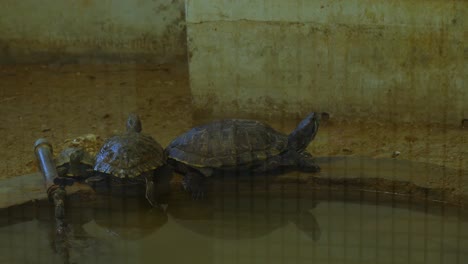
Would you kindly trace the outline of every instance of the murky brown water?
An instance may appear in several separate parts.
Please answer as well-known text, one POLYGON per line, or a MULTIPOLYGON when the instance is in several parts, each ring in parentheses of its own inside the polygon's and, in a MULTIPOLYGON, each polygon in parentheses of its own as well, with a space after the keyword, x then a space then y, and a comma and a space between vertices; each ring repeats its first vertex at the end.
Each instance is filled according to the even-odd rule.
POLYGON ((0 263, 212 263, 412 263, 466 263, 468 259, 468 219, 464 211, 435 204, 422 207, 414 206, 409 202, 405 205, 383 205, 376 203, 347 203, 337 200, 314 201, 300 198, 284 198, 279 195, 265 197, 219 196, 201 201, 192 201, 188 199, 175 199, 169 202, 166 212, 149 209, 144 200, 121 200, 115 197, 108 199, 103 197, 98 204, 70 208, 67 212, 72 228, 66 244, 59 242, 53 231, 53 224, 48 204, 37 204, 2 211, 0 234, 0 263))

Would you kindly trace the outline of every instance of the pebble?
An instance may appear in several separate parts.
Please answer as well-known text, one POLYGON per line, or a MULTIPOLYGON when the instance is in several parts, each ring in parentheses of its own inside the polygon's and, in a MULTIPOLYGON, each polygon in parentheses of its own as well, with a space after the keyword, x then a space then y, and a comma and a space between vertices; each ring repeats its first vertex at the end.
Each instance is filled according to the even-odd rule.
POLYGON ((461 123, 461 127, 464 128, 468 128, 468 119, 466 118, 462 120, 461 123))
POLYGON ((46 132, 51 131, 51 128, 44 124, 42 125, 41 126, 41 130, 42 132, 46 132))
POLYGON ((342 150, 344 153, 351 154, 352 152, 352 150, 347 148, 343 148, 342 150))
POLYGON ((330 114, 326 112, 322 112, 321 115, 321 120, 324 122, 328 121, 330 118, 330 114))

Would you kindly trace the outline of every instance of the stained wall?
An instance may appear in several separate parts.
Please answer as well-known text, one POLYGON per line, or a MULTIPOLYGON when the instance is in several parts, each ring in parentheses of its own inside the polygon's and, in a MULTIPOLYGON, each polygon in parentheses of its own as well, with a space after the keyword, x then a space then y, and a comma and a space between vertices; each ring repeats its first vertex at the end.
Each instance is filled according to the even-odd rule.
POLYGON ((70 1, 56 0, 2 0, 0 4, 0 63, 25 63, 63 61, 74 62, 84 60, 121 60, 134 59, 146 61, 165 61, 177 58, 185 58, 186 46, 184 4, 183 0, 137 0, 133 1, 117 0, 74 0, 70 1))
POLYGON ((468 117, 468 88, 466 84, 468 51, 467 42, 467 32, 468 2, 439 0, 421 1, 348 0, 344 1, 296 0, 287 1, 281 0, 260 1, 256 0, 238 0, 216 1, 187 0, 187 24, 190 82, 195 105, 199 113, 223 116, 230 115, 237 116, 258 115, 275 116, 280 115, 303 116, 310 111, 328 111, 337 118, 376 118, 382 120, 459 124, 462 118, 468 117))

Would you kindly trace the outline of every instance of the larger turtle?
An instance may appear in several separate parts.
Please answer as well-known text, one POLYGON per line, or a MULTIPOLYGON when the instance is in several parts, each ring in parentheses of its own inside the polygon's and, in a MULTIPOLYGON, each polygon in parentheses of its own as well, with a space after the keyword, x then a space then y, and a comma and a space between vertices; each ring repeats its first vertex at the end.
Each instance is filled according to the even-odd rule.
POLYGON ((144 181, 146 182, 146 197, 150 204, 155 206, 155 185, 154 174, 155 170, 165 165, 166 157, 164 150, 160 144, 150 136, 142 133, 142 124, 137 114, 130 114, 127 120, 126 127, 126 133, 116 135, 106 140, 97 155, 94 169, 99 172, 106 174, 118 179, 144 181))
POLYGON ((225 119, 196 127, 181 135, 170 143, 166 149, 170 164, 175 164, 175 169, 184 174, 183 184, 186 190, 191 192, 194 198, 200 198, 204 193, 205 178, 212 176, 215 171, 250 170, 254 172, 264 172, 276 169, 280 167, 295 167, 303 171, 318 172, 320 169, 306 149, 311 140, 315 137, 319 127, 319 118, 316 113, 310 113, 297 127, 291 134, 286 135, 275 130, 268 125, 258 121, 241 119, 225 119))

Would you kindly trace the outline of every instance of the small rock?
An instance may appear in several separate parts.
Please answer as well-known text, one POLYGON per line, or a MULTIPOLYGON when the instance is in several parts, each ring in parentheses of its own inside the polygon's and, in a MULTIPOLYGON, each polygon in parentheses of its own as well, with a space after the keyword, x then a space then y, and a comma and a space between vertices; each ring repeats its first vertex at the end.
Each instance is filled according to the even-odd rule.
POLYGON ((351 154, 352 152, 352 150, 347 148, 343 148, 342 151, 343 152, 347 154, 351 154))
POLYGON ((418 139, 417 137, 409 135, 405 136, 404 138, 407 142, 411 142, 412 143, 417 141, 418 139))
POLYGON ((80 145, 82 143, 83 139, 81 138, 76 138, 72 140, 71 144, 75 146, 80 145))
POLYGON ((402 153, 398 151, 394 151, 392 154, 392 158, 395 158, 397 157, 402 153))
POLYGON ((461 123, 461 127, 464 128, 468 128, 468 118, 464 118, 466 119, 462 119, 461 123))
POLYGON ((328 121, 330 118, 330 114, 326 112, 322 112, 321 115, 321 120, 324 122, 328 121))
POLYGON ((44 124, 42 125, 41 126, 41 131, 43 132, 47 132, 51 130, 51 128, 44 124))
POLYGON ((87 134, 83 136, 85 140, 92 141, 97 141, 99 138, 100 137, 94 134, 87 134))

